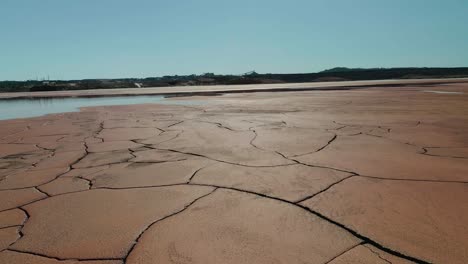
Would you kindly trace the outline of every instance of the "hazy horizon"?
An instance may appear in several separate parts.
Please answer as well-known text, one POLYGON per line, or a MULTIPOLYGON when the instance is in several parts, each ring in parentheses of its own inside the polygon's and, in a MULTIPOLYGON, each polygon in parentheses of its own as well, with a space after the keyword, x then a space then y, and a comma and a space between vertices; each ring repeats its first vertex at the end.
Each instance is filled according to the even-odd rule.
MULTIPOLYGON (((92 78, 58 79, 53 78, 50 76, 43 76, 31 79, 19 80, 13 80, 9 79, 1 80, 0 78, 0 82, 5 81, 19 82, 34 81, 70 81, 93 80, 106 80, 129 79, 134 79, 157 78, 161 78, 167 76, 189 76, 191 75, 202 76, 206 74, 211 74, 229 76, 241 76, 246 74, 250 74, 251 71, 240 73, 225 73, 207 72, 199 73, 177 74, 178 73, 167 75, 141 76, 139 77, 131 76, 109 77, 111 78, 101 77, 92 78)), ((311 74, 318 73, 322 72, 326 70, 331 70, 335 68, 347 68, 351 70, 370 70, 377 69, 381 70, 400 69, 412 69, 410 68, 420 69, 427 68, 432 69, 441 68, 445 69, 456 68, 468 68, 468 66, 446 67, 430 67, 425 66, 417 67, 380 67, 366 68, 358 67, 354 68, 342 66, 337 66, 314 72, 263 72, 255 71, 256 73, 261 74, 271 74, 275 75, 280 74, 311 74)), ((380 80, 385 80, 383 79, 377 79, 380 80)))
POLYGON ((0 45, 0 80, 21 80, 49 78, 58 80, 73 79, 141 78, 154 76, 200 74, 207 72, 222 74, 240 74, 253 70, 262 73, 301 73, 316 72, 339 66, 355 68, 396 67, 466 67, 468 60, 468 15, 468 2, 458 0, 442 1, 376 1, 366 0, 352 1, 296 1, 289 3, 282 1, 218 1, 210 0, 191 2, 102 0, 97 2, 87 0, 72 2, 53 0, 36 1, 23 0, 2 2, 0 10, 0 30, 2 34, 0 45))

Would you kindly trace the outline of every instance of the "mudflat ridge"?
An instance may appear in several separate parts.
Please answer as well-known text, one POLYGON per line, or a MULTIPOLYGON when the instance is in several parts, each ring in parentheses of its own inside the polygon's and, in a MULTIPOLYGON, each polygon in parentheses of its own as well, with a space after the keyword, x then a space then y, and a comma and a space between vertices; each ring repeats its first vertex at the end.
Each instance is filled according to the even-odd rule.
POLYGON ((203 104, 189 105, 150 104, 83 108, 80 112, 56 114, 33 118, 0 121, 0 263, 78 264, 199 263, 466 263, 468 254, 468 83, 450 83, 386 88, 372 87, 355 90, 232 94, 214 97, 192 97, 185 100, 202 100, 203 104))

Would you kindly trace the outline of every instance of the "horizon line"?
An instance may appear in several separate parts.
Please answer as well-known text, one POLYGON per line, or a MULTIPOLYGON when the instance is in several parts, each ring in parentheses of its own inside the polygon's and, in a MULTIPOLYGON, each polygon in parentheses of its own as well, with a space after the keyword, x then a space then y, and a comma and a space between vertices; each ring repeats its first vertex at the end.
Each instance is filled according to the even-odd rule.
POLYGON ((322 73, 334 69, 345 68, 350 71, 365 70, 379 70, 402 69, 455 69, 468 68, 468 66, 457 66, 443 67, 435 66, 437 67, 425 66, 414 66, 382 67, 357 67, 335 66, 337 67, 328 68, 320 71, 312 72, 276 72, 260 73, 255 70, 253 70, 239 74, 227 73, 222 73, 206 72, 198 74, 194 73, 188 74, 180 74, 166 75, 139 77, 115 77, 93 78, 81 78, 58 79, 50 78, 50 73, 45 77, 33 79, 16 80, 12 79, 6 79, 0 80, 0 82, 21 82, 36 81, 40 82, 49 81, 72 81, 95 80, 109 80, 138 79, 159 78, 181 76, 189 76, 193 75, 198 76, 202 76, 208 74, 213 74, 216 76, 243 76, 249 73, 254 73, 261 75, 274 75, 315 74, 322 73))

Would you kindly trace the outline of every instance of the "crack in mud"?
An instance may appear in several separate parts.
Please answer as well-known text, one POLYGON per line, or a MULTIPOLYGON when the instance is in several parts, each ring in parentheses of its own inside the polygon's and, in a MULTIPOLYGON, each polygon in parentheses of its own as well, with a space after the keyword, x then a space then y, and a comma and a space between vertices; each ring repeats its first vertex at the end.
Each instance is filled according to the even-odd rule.
POLYGON ((431 154, 427 153, 429 147, 422 147, 423 152, 418 154, 420 154, 434 157, 437 157, 449 158, 462 159, 468 159, 468 157, 458 156, 439 155, 431 154))
POLYGON ((376 252, 369 247, 365 245, 363 246, 366 248, 374 254, 379 258, 386 262, 386 263, 393 264, 392 262, 384 258, 377 252, 376 252))
POLYGON ((130 255, 138 243, 145 232, 153 226, 158 223, 165 220, 166 219, 181 213, 185 211, 187 209, 192 205, 201 199, 202 199, 214 193, 218 188, 214 188, 212 191, 193 200, 193 201, 186 205, 180 210, 171 214, 161 218, 153 222, 141 231, 139 235, 137 237, 134 242, 131 246, 126 255, 123 259, 124 264, 127 263, 127 260, 130 255))
MULTIPOLYGON (((334 135, 325 145, 318 149, 314 151, 302 154, 294 155, 288 157, 294 158, 304 156, 309 154, 313 154, 321 151, 326 148, 330 145, 337 139, 338 135, 336 134, 334 134, 334 135)), ((360 134, 359 132, 358 134, 360 134)))
POLYGON ((191 155, 193 156, 205 158, 214 161, 228 164, 242 166, 244 167, 261 168, 277 167, 293 165, 294 163, 287 164, 271 165, 249 165, 232 162, 221 160, 220 160, 213 158, 200 154, 188 152, 181 151, 173 149, 163 148, 152 147, 148 146, 148 147, 159 150, 164 150, 182 154, 191 155))
POLYGON ((170 125, 165 128, 170 128, 170 127, 178 125, 186 121, 183 120, 181 121, 180 121, 176 123, 170 125))
POLYGON ((213 124, 215 125, 219 128, 225 129, 231 131, 235 132, 239 132, 239 130, 235 130, 222 124, 223 123, 208 121, 199 120, 195 119, 192 119, 192 121, 195 121, 205 123, 213 124))
POLYGON ((44 191, 37 186, 36 186, 32 188, 34 188, 34 189, 43 194, 47 196, 47 197, 51 197, 52 196, 48 193, 44 191))
POLYGON ((344 181, 353 177, 357 176, 359 175, 356 175, 352 174, 337 181, 331 184, 322 190, 318 192, 300 199, 301 200, 294 201, 294 203, 300 203, 307 200, 312 198, 322 193, 327 191, 334 186, 344 181))
POLYGON ((100 261, 107 261, 118 260, 122 260, 122 258, 60 258, 39 253, 23 250, 13 249, 9 248, 5 250, 23 254, 27 254, 45 258, 58 261, 74 261, 81 262, 100 261))
POLYGON ((202 167, 198 169, 191 175, 189 179, 186 183, 188 184, 192 183, 191 182, 197 174, 197 173, 206 168, 212 165, 213 164, 209 164, 207 165, 202 167))
POLYGON ((393 181, 403 181, 422 182, 441 183, 449 183, 464 184, 468 184, 468 181, 464 181, 446 180, 437 180, 421 179, 417 179, 397 178, 392 178, 380 177, 364 175, 355 175, 356 177, 360 177, 376 179, 382 180, 393 181))
POLYGON ((22 211, 24 213, 25 217, 18 230, 19 238, 17 239, 6 248, 8 249, 12 246, 23 237, 24 237, 23 229, 25 225, 30 218, 31 217, 29 213, 25 208, 21 207, 17 207, 16 209, 18 209, 22 211))
POLYGON ((324 263, 324 264, 328 264, 340 257, 346 253, 352 250, 361 245, 365 244, 366 243, 362 241, 362 242, 359 243, 347 249, 339 254, 335 256, 331 259, 324 263))

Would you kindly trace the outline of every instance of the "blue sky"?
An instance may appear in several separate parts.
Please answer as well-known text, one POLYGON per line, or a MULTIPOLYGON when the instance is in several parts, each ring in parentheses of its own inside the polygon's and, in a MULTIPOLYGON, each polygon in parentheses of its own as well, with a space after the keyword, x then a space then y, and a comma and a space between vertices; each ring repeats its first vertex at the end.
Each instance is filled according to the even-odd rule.
POLYGON ((262 0, 252 1, 194 0, 190 1, 126 0, 0 0, 0 80, 20 80, 41 78, 62 79, 140 77, 211 72, 236 74, 254 70, 263 73, 313 72, 337 66, 362 67, 439 66, 443 67, 468 66, 468 0, 358 0, 262 0))

